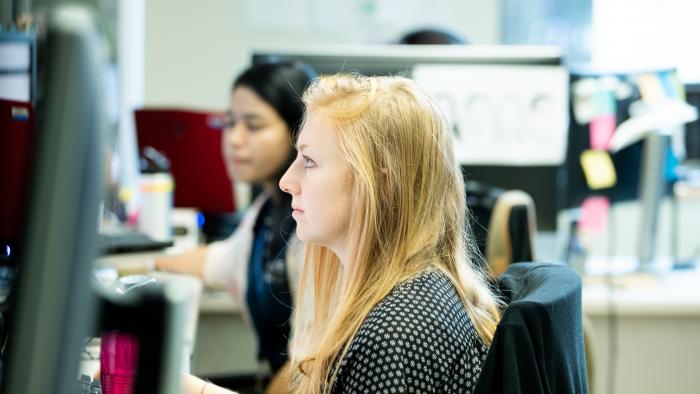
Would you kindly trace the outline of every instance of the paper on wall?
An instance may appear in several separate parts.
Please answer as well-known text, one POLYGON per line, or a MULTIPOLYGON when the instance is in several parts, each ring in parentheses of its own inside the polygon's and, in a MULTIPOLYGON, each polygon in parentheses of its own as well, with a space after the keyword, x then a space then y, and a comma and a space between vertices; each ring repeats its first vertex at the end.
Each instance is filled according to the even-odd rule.
POLYGON ((521 65, 504 66, 498 65, 415 65, 412 75, 416 82, 436 100, 447 117, 454 135, 456 156, 462 164, 493 165, 557 165, 562 163, 566 154, 568 123, 568 74, 559 66, 521 65))

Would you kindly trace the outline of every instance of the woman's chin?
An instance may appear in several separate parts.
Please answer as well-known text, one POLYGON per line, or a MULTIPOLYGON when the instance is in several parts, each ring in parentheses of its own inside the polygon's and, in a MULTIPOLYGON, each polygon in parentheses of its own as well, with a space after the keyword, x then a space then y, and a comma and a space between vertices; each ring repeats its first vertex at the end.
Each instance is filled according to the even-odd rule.
POLYGON ((233 181, 240 182, 255 184, 260 183, 258 177, 253 174, 249 171, 242 169, 237 168, 237 169, 230 171, 229 173, 231 176, 233 181))
POLYGON ((298 239, 303 242, 307 242, 307 240, 303 231, 301 230, 300 230, 298 222, 297 223, 297 224, 295 232, 297 239, 298 239))

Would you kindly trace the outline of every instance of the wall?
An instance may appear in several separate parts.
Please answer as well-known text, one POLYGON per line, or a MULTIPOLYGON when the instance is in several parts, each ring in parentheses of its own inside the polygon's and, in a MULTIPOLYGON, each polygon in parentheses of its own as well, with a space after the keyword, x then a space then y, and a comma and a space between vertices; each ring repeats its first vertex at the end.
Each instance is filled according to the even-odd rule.
POLYGON ((307 44, 350 44, 387 42, 395 39, 410 26, 439 25, 449 27, 470 39, 473 43, 490 44, 497 43, 500 36, 500 0, 441 0, 430 2, 418 0, 355 0, 351 1, 329 0, 299 0, 293 1, 259 0, 203 0, 195 2, 182 0, 147 0, 146 4, 145 49, 145 105, 172 105, 206 109, 219 109, 226 105, 229 85, 233 77, 248 65, 251 48, 272 45, 278 46, 307 44))

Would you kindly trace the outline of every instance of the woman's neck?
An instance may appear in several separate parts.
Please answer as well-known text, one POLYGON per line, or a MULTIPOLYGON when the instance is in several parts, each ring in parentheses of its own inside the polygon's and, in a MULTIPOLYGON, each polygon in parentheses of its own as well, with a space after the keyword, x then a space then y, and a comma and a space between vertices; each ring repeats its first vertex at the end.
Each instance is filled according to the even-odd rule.
POLYGON ((334 244, 328 246, 337 256, 343 266, 346 268, 350 266, 352 257, 355 253, 347 237, 343 237, 334 244))

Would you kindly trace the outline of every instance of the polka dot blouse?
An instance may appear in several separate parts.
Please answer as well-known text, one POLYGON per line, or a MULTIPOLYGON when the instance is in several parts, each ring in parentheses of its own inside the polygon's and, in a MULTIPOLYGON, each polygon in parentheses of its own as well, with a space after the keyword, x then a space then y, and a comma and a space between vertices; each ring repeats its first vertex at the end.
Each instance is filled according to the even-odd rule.
POLYGON ((346 356, 341 362, 333 393, 471 393, 475 386, 488 349, 481 341, 453 285, 444 273, 433 269, 396 287, 388 296, 372 309, 353 340, 346 356))

